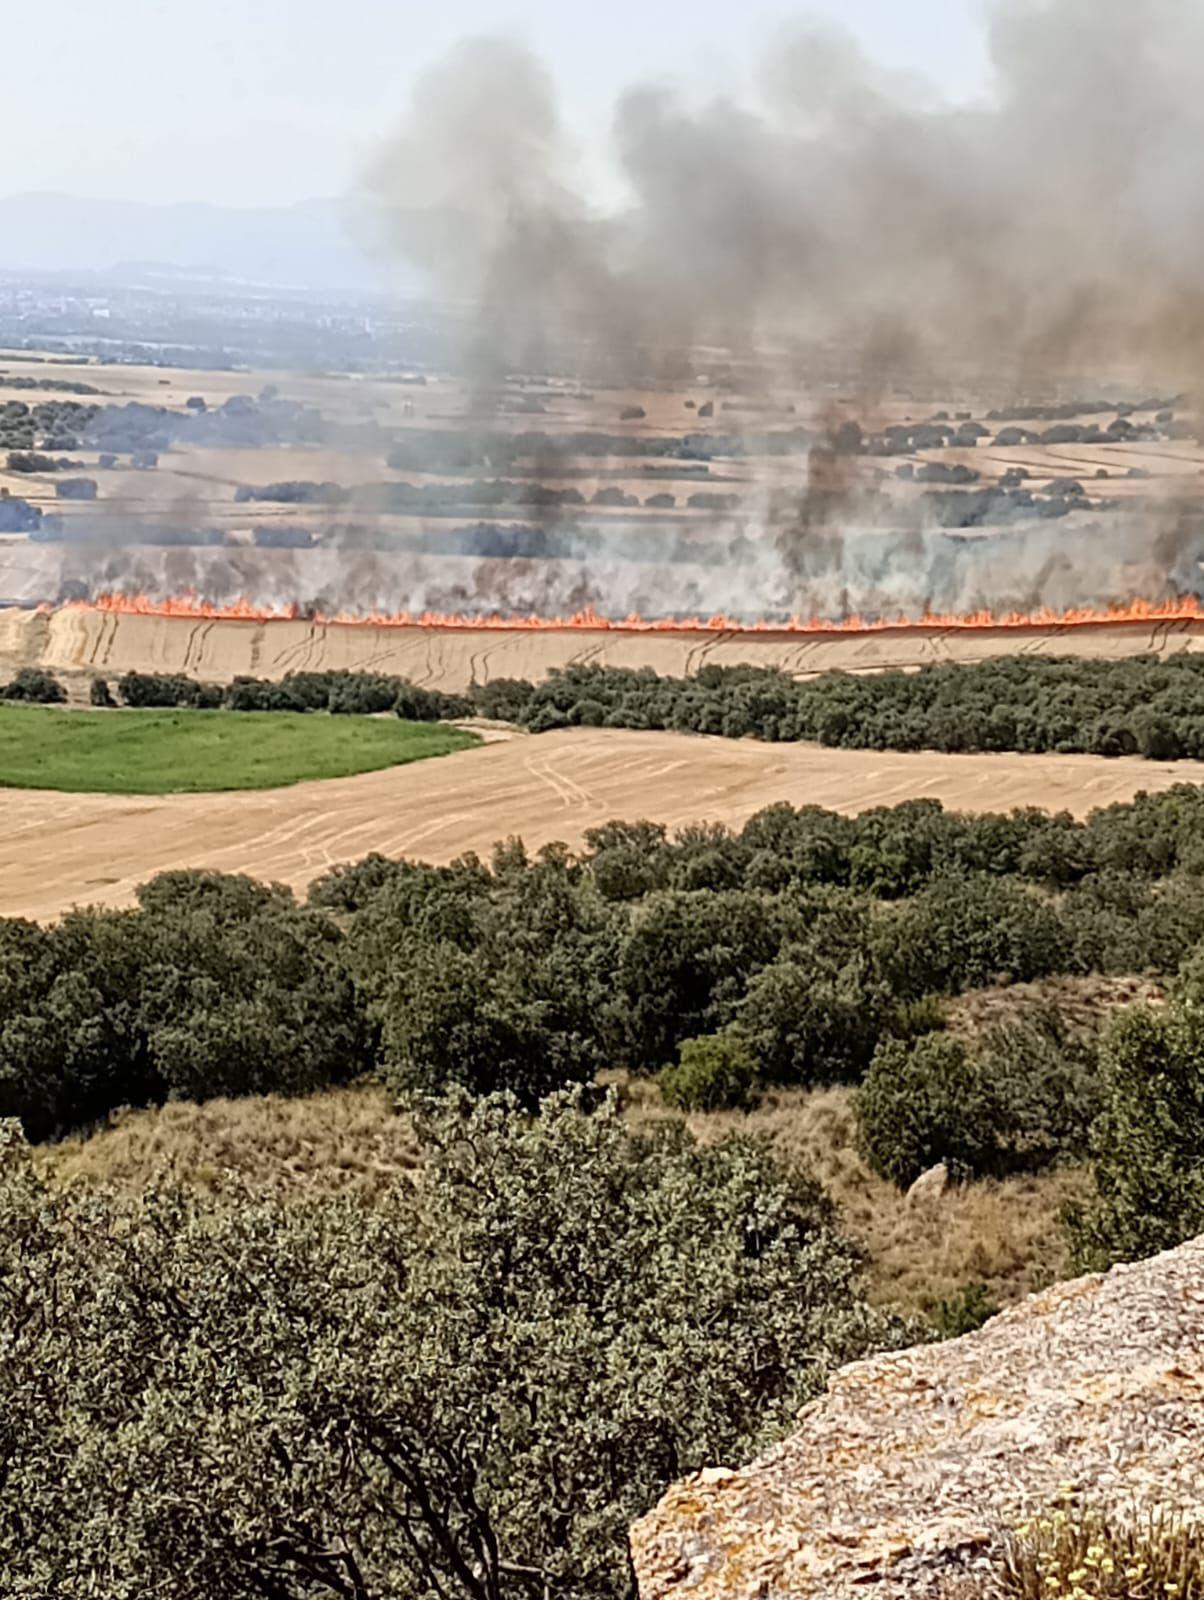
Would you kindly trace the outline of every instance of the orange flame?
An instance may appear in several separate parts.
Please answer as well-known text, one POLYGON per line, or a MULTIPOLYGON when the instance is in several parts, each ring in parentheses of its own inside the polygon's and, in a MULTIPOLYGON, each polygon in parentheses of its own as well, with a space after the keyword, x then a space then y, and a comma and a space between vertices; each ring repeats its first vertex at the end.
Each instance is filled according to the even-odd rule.
POLYGON ((856 615, 836 620, 793 617, 785 621, 764 620, 748 622, 723 615, 690 618, 645 619, 633 614, 621 619, 607 618, 588 608, 562 617, 483 615, 425 612, 315 614, 296 605, 262 606, 243 598, 217 605, 187 592, 160 599, 138 594, 103 593, 90 601, 68 601, 64 609, 191 620, 265 622, 303 620, 321 625, 390 628, 523 631, 528 630, 577 630, 628 633, 757 633, 781 635, 854 635, 906 629, 1045 629, 1133 623, 1198 621, 1204 619, 1204 605, 1192 595, 1157 601, 1135 600, 1062 610, 1043 608, 1030 613, 981 611, 965 614, 926 613, 918 617, 866 619, 856 615))

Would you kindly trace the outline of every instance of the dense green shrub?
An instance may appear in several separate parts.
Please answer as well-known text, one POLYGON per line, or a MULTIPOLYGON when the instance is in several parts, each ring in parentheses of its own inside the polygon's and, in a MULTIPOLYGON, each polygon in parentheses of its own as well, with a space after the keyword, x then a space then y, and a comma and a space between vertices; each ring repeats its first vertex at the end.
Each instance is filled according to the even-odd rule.
POLYGON ((1002 982, 1031 981, 1072 966, 1072 948, 1055 907, 1022 885, 980 874, 934 880, 901 906, 889 910, 880 920, 874 935, 875 954, 884 979, 898 997, 913 998, 1002 982))
POLYGON ((471 714, 474 704, 467 698, 427 689, 391 675, 343 671, 295 672, 279 680, 237 676, 224 691, 178 675, 129 673, 117 685, 126 704, 133 706, 223 707, 233 711, 307 712, 326 711, 337 714, 382 714, 390 712, 411 721, 437 721, 471 714))
POLYGON ((678 1061, 663 1068, 657 1076, 657 1083, 664 1101, 670 1107, 688 1112, 701 1112, 746 1109, 754 1098, 757 1076, 756 1065, 747 1045, 738 1033, 729 1031, 696 1039, 685 1040, 680 1044, 678 1061))
POLYGON ((795 945, 750 978, 744 995, 732 1011, 733 1023, 747 1043, 763 1083, 806 1086, 860 1080, 873 1055, 884 1022, 882 991, 867 971, 865 961, 854 959, 832 971, 803 946, 795 945))
POLYGON ((913 1339, 914 1331, 864 1302, 855 1254, 836 1233, 824 1198, 747 1139, 699 1147, 676 1125, 636 1135, 609 1108, 584 1117, 562 1097, 525 1119, 506 1101, 447 1106, 419 1122, 424 1181, 400 1181, 371 1205, 345 1199, 239 1204, 160 1194, 124 1204, 102 1194, 42 1187, 19 1146, 0 1151, 0 1322, 7 1334, 0 1374, 0 1565, 8 1592, 73 1600, 222 1600, 439 1595, 451 1600, 546 1594, 615 1600, 631 1594, 627 1528, 675 1480, 706 1465, 750 1457, 776 1440, 840 1364, 913 1339))
POLYGON ((960 1292, 939 1302, 933 1313, 933 1319, 939 1339, 959 1338, 976 1331, 1001 1309, 992 1299, 986 1285, 979 1282, 966 1285, 960 1292))
POLYGON ((1204 755, 1204 663, 1187 653, 1165 659, 1149 656, 1116 661, 1045 657, 1007 657, 971 665, 948 663, 865 675, 830 672, 802 683, 774 668, 705 666, 694 678, 662 678, 647 669, 578 666, 557 670, 545 681, 511 697, 508 710, 534 731, 600 719, 610 726, 661 728, 773 740, 807 740, 855 748, 961 751, 1083 751, 1108 756, 1139 754, 1155 760, 1204 755))
POLYGON ((534 685, 524 680, 506 679, 491 679, 473 687, 471 692, 473 705, 477 714, 483 717, 510 722, 522 721, 527 706, 534 693, 534 685))
POLYGON ((557 994, 539 969, 516 973, 484 962, 449 942, 399 948, 393 977, 377 1013, 381 1019, 385 1080, 400 1093, 431 1094, 456 1085, 478 1095, 506 1089, 528 1108, 559 1086, 590 1081, 604 1063, 593 1031, 569 995, 557 994))
POLYGON ((379 714, 392 711, 398 699, 400 680, 389 676, 363 673, 348 673, 330 676, 325 709, 334 714, 345 715, 379 714))
POLYGON ((244 712, 303 712, 312 709, 305 699, 287 679, 282 681, 262 680, 241 676, 234 679, 224 692, 223 703, 228 710, 244 712))
POLYGON ((673 1056, 683 1040, 711 1032, 722 1026, 752 974, 774 960, 787 929, 800 921, 791 908, 747 891, 667 891, 649 895, 636 910, 619 953, 615 983, 624 1025, 624 1063, 644 1070, 673 1056))
POLYGON ((1112 973, 1148 972, 1154 974, 1174 973, 1185 956, 1204 938, 1204 879, 1186 872, 1154 882, 1111 869, 1089 878, 1066 895, 1059 912, 1074 955, 1068 963, 1072 970, 1112 973))
POLYGON ((151 1059, 139 994, 139 978, 150 962, 149 938, 141 919, 129 914, 75 911, 49 929, 16 920, 0 921, 0 1116, 19 1118, 29 1137, 37 1139, 91 1122, 118 1105, 144 1103, 161 1095, 160 1086, 151 1059))
POLYGON ((222 704, 223 692, 215 686, 198 683, 181 675, 128 672, 118 680, 117 688, 123 703, 132 708, 163 707, 176 707, 200 709, 215 709, 222 704))
POLYGON ((51 673, 39 667, 21 667, 8 684, 0 688, 0 699, 33 703, 64 703, 67 697, 65 689, 51 673))
POLYGON ((667 887, 673 854, 667 844, 667 830, 664 825, 642 821, 629 824, 614 821, 586 831, 585 840, 590 856, 591 873, 598 890, 608 901, 634 901, 655 890, 667 887))
POLYGON ((75 911, 45 930, 16 920, 0 920, 0 1115, 19 1118, 31 1138, 43 1138, 101 1117, 118 1106, 159 1101, 176 1094, 197 1100, 220 1094, 309 1091, 368 1070, 375 1062, 375 1032, 342 959, 342 933, 328 917, 298 909, 288 891, 216 874, 181 872, 164 875, 143 888, 140 908, 129 912, 75 911))
POLYGON ((994 1029, 973 1047, 949 1035, 931 1032, 912 1041, 890 1039, 879 1048, 856 1098, 859 1137, 866 1159, 882 1175, 904 1187, 938 1161, 964 1176, 997 1175, 1044 1167, 1065 1156, 1082 1155, 1101 1096, 1095 1047, 1091 1041, 1071 1037, 1052 1008, 1010 1025, 994 1029))
POLYGON ((106 679, 98 676, 92 679, 89 691, 89 697, 91 705, 98 708, 110 709, 116 707, 117 703, 106 679))
POLYGON ((989 1171, 993 1165, 995 1100, 979 1064, 962 1041, 940 1034, 928 1034, 912 1043, 886 1039, 876 1052, 856 1100, 859 1141, 863 1154, 876 1173, 905 1188, 926 1170, 944 1161, 955 1175, 968 1176, 989 1171))
POLYGON ((1101 1106, 1098 1040, 1093 1035, 1070 1032, 1054 1004, 1048 1003, 1013 1022, 987 1030, 977 1048, 997 1109, 995 1129, 995 1170, 1002 1172, 1045 1167, 1064 1157, 1081 1158, 1086 1152, 1091 1125, 1101 1106))
POLYGON ((1104 1038, 1101 1057, 1101 1111, 1092 1128, 1090 1145, 1096 1196, 1070 1216, 1070 1233, 1078 1261, 1085 1270, 1152 1255, 1204 1230, 1204 1009, 1198 1004, 1200 957, 1185 972, 1181 999, 1161 1011, 1144 1007, 1117 1016, 1104 1038))
POLYGON ((399 718, 417 722, 430 722, 458 718, 471 715, 474 707, 466 697, 449 695, 440 691, 427 689, 402 680, 399 685, 391 708, 399 718))
POLYGON ((482 1094, 503 1087, 530 1105, 558 1086, 590 1079, 609 1059, 613 1042, 611 993, 623 918, 594 894, 566 853, 551 848, 532 863, 518 845, 498 848, 491 873, 472 862, 434 871, 413 869, 382 885, 355 919, 349 938, 350 957, 381 1023, 386 1077, 400 1091, 431 1092, 456 1084, 482 1094))
POLYGON ((362 909, 378 893, 405 875, 419 871, 406 863, 385 857, 376 851, 356 862, 335 865, 310 884, 307 897, 309 905, 336 911, 352 912, 362 909))

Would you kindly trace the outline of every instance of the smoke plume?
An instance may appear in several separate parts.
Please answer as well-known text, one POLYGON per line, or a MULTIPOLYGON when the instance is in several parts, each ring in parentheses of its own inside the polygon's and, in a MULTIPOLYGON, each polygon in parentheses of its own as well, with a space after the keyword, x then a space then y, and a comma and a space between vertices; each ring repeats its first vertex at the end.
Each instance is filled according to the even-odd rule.
MULTIPOLYGON (((547 374, 640 389, 727 364, 763 402, 806 393, 809 414, 777 461, 751 435, 726 454, 764 462, 761 482, 739 470, 740 512, 626 519, 521 502, 557 559, 473 559, 472 555, 359 551, 174 553, 169 567, 97 539, 83 583, 160 591, 186 582, 205 596, 362 609, 563 613, 588 603, 611 615, 721 612, 740 619, 1052 608, 1202 590, 1199 480, 1180 478, 1174 505, 1150 492, 1050 521, 998 494, 996 525, 967 537, 949 532, 932 500, 884 493, 865 454, 862 427, 882 431, 906 392, 925 404, 984 406, 1021 400, 1192 393, 1204 355, 1204 189, 1195 172, 1204 137, 1204 3, 1194 0, 1000 0, 989 18, 990 87, 973 103, 944 101, 922 82, 878 68, 847 35, 802 24, 775 41, 750 92, 706 99, 666 83, 634 85, 617 99, 608 151, 618 203, 601 203, 585 181, 582 154, 551 77, 529 51, 505 38, 465 42, 419 82, 399 127, 368 172, 364 189, 400 250, 425 269, 433 296, 470 307, 463 357, 473 381, 463 429, 465 474, 555 482, 566 462, 553 435, 536 433, 529 457, 496 456, 507 374, 547 374)), ((398 471, 456 476, 462 464, 430 460, 435 431, 414 428, 398 471)), ((359 497, 352 520, 389 510, 359 497)), ((701 426, 684 418, 677 392, 672 430, 701 426)), ((52 574, 19 580, 29 593, 52 574)))
POLYGON ((991 94, 980 105, 943 104, 920 84, 882 72, 845 35, 802 25, 773 45, 752 97, 700 101, 670 86, 633 86, 616 106, 611 152, 627 201, 605 215, 585 199, 573 143, 547 72, 519 45, 499 40, 465 43, 417 87, 407 119, 372 171, 369 189, 396 219, 398 244, 428 269, 434 289, 478 303, 478 354, 496 365, 531 368, 552 331, 593 363, 708 344, 740 347, 792 338, 838 345, 870 386, 897 361, 974 364, 1025 383, 1087 364, 1091 372, 1130 370, 1179 386, 1194 379, 1204 338, 1204 191, 1195 174, 1204 123, 1204 7, 1182 0, 1007 0, 990 17, 991 94))

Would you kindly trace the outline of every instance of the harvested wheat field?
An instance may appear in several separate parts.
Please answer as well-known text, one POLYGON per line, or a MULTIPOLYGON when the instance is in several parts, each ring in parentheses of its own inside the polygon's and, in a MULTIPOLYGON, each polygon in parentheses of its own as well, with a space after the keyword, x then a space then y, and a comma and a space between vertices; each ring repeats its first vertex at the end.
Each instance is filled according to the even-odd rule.
POLYGON ((498 839, 520 834, 533 849, 555 839, 578 845, 587 829, 611 818, 648 818, 674 826, 701 819, 737 824, 773 802, 814 803, 850 814, 916 797, 935 797, 951 807, 983 812, 1032 805, 1084 815, 1093 808, 1182 782, 1204 783, 1204 761, 1160 763, 1086 756, 962 755, 853 751, 800 744, 780 745, 660 732, 575 729, 535 736, 525 735, 399 769, 251 793, 129 796, 0 790, 0 914, 50 919, 77 903, 130 904, 137 884, 165 869, 193 867, 246 873, 302 889, 329 866, 374 852, 444 863, 471 849, 486 854, 498 839))

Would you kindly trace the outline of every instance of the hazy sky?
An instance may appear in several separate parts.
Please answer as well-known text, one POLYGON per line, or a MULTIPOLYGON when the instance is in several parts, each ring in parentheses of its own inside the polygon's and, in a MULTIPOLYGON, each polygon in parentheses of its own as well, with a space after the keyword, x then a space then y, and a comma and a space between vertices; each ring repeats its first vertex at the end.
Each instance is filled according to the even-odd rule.
POLYGON ((616 92, 633 81, 674 78, 720 88, 746 79, 778 26, 804 16, 836 19, 862 38, 883 63, 924 71, 941 90, 958 98, 981 89, 985 75, 981 10, 975 0, 821 0, 808 6, 711 0, 443 0, 434 4, 395 0, 63 0, 38 12, 37 70, 10 71, 5 86, 5 117, 19 134, 0 143, 0 195, 50 189, 100 198, 260 205, 342 193, 403 108, 412 78, 462 36, 484 33, 511 33, 531 45, 555 73, 566 117, 586 140, 601 136, 616 92))

